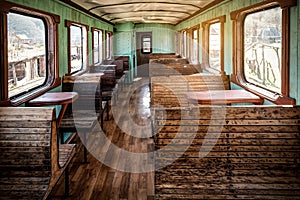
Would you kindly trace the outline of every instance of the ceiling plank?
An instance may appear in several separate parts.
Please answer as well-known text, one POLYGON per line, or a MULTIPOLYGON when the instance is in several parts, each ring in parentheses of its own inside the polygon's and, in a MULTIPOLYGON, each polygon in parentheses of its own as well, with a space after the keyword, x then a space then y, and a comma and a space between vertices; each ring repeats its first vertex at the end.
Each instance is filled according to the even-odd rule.
POLYGON ((185 3, 168 2, 151 2, 147 1, 149 2, 127 2, 123 3, 109 4, 100 5, 90 8, 89 11, 96 9, 103 8, 118 6, 132 5, 143 4, 156 4, 173 5, 178 5, 189 6, 199 9, 200 9, 202 8, 198 6, 193 4, 185 3))

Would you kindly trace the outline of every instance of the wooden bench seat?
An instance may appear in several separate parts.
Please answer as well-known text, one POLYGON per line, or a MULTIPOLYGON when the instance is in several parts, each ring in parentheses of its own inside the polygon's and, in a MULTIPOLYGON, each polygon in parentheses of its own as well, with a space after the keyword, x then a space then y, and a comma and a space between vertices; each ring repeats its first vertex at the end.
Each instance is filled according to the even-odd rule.
POLYGON ((180 58, 180 55, 173 53, 153 53, 149 54, 149 59, 153 59, 166 58, 180 58))
POLYGON ((155 191, 156 199, 276 199, 300 199, 300 193, 300 137, 299 133, 300 127, 300 106, 290 107, 271 106, 217 107, 202 106, 189 108, 156 108, 152 109, 153 116, 154 138, 156 150, 155 161, 156 165, 155 178, 155 191))
POLYGON ((187 64, 190 62, 187 59, 183 58, 172 58, 169 57, 165 58, 161 58, 153 59, 149 59, 149 63, 150 65, 155 63, 164 64, 170 64, 174 63, 183 64, 187 64))
POLYGON ((0 199, 46 199, 61 176, 65 173, 65 193, 68 194, 68 186, 69 182, 68 175, 68 165, 75 154, 75 144, 58 144, 58 139, 56 123, 56 116, 54 108, 36 107, 8 107, 6 108, 0 108, 0 189, 1 196, 0 199))
POLYGON ((165 76, 184 75, 190 75, 194 74, 202 72, 201 71, 201 67, 200 65, 192 64, 183 64, 175 63, 169 64, 151 63, 149 66, 149 71, 150 77, 157 76, 165 76))
POLYGON ((189 106, 190 104, 186 97, 186 93, 189 91, 214 90, 224 90, 230 89, 230 83, 228 75, 215 75, 200 74, 196 75, 187 76, 189 75, 177 76, 163 76, 151 77, 150 83, 151 105, 152 106, 160 105, 166 107, 172 107, 189 106))

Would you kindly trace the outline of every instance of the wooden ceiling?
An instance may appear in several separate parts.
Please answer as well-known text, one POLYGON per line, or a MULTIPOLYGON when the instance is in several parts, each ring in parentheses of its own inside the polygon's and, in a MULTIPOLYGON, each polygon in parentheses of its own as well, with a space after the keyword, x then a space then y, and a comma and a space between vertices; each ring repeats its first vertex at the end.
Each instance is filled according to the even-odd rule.
POLYGON ((182 21, 187 19, 225 0, 155 0, 133 0, 129 1, 123 0, 61 0, 76 7, 89 12, 111 23, 115 24, 128 22, 139 23, 163 23, 176 25, 182 21))

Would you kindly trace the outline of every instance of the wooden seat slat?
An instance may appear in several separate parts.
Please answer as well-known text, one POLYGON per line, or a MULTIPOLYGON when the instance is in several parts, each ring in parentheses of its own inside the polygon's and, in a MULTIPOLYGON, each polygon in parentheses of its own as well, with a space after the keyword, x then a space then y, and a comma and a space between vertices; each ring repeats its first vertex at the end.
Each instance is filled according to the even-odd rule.
POLYGON ((2 153, 0 156, 0 187, 1 199, 46 199, 50 192, 67 168, 69 163, 75 154, 75 145, 67 146, 69 147, 60 149, 58 145, 56 128, 57 122, 54 108, 37 107, 11 107, 9 108, 0 108, 0 149, 2 153))
POLYGON ((196 198, 213 199, 221 199, 225 198, 232 199, 238 198, 253 199, 296 199, 300 197, 300 164, 300 137, 299 133, 300 127, 300 106, 289 107, 281 106, 242 106, 229 107, 200 106, 189 108, 153 108, 153 122, 155 147, 158 151, 155 156, 155 164, 158 169, 155 174, 155 190, 157 199, 174 199, 181 198, 192 199, 196 198), (199 157, 199 150, 204 153, 206 157, 199 157), (212 126, 209 121, 213 121, 212 126))

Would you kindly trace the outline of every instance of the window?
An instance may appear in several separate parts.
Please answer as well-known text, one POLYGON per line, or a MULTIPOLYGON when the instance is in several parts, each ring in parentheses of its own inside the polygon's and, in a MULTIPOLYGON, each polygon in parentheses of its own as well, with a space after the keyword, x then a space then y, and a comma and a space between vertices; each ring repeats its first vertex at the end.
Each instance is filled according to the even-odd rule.
POLYGON ((270 9, 261 11, 249 14, 245 17, 244 30, 244 75, 247 82, 258 85, 266 89, 279 93, 281 93, 281 77, 280 73, 282 68, 281 63, 282 41, 281 35, 282 31, 282 13, 280 7, 270 9))
POLYGON ((175 53, 178 55, 180 55, 181 50, 180 39, 180 32, 175 32, 175 53))
POLYGON ((8 92, 9 90, 8 96, 11 97, 15 96, 21 93, 37 87, 41 85, 45 82, 46 78, 45 57, 46 59, 46 26, 43 20, 39 18, 28 16, 11 12, 7 15, 8 23, 8 87, 9 85, 8 92))
POLYGON ((226 21, 225 15, 220 17, 216 18, 202 23, 203 31, 203 42, 204 46, 203 61, 204 68, 208 71, 212 72, 213 73, 225 73, 224 70, 224 24, 226 21))
POLYGON ((192 28, 191 29, 191 33, 192 35, 191 40, 192 38, 191 45, 191 54, 190 52, 191 58, 191 63, 194 64, 198 64, 199 62, 198 56, 199 54, 199 26, 197 26, 192 28))
POLYGON ((93 38, 93 64, 99 64, 101 63, 103 58, 102 59, 103 43, 103 31, 98 29, 92 28, 93 38))
POLYGON ((145 35, 143 36, 142 37, 142 53, 145 54, 150 54, 152 51, 152 45, 151 36, 149 35, 145 35))
POLYGON ((68 46, 69 51, 68 55, 68 74, 73 74, 77 72, 86 70, 87 64, 88 66, 87 59, 87 34, 88 26, 80 24, 66 20, 66 25, 68 28, 69 43, 68 46))
POLYGON ((187 31, 184 30, 182 33, 182 38, 183 36, 182 42, 183 40, 182 45, 182 54, 183 58, 187 58, 187 54, 188 44, 187 35, 187 31))
POLYGON ((291 1, 264 2, 231 13, 231 17, 234 21, 234 49, 234 67, 232 81, 244 88, 263 97, 276 104, 295 104, 295 100, 289 97, 289 68, 288 64, 289 56, 289 6, 295 5, 295 1, 291 1))
POLYGON ((58 76, 57 55, 57 38, 56 36, 57 26, 59 22, 59 16, 44 12, 32 9, 28 10, 12 3, 4 2, 2 3, 6 4, 2 6, 8 10, 3 9, 0 14, 4 21, 1 25, 0 39, 7 42, 1 46, 1 69, 1 105, 10 105, 17 106, 61 84, 58 76))
POLYGON ((106 59, 111 59, 112 57, 112 53, 113 55, 112 50, 112 43, 113 45, 112 41, 113 43, 112 38, 113 40, 112 36, 112 32, 107 31, 106 34, 106 59))

